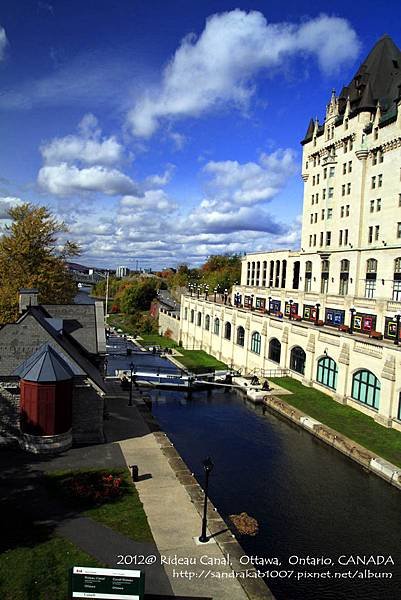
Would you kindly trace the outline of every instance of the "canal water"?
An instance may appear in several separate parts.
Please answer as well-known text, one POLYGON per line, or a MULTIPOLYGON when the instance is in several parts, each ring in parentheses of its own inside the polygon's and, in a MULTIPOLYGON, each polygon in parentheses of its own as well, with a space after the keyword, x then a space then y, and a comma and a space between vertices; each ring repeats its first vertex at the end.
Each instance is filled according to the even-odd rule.
POLYGON ((401 596, 400 560, 401 550, 400 492, 375 476, 368 473, 339 453, 283 419, 249 403, 239 393, 218 391, 193 393, 189 399, 184 392, 158 390, 153 392, 153 414, 198 480, 203 484, 202 460, 210 454, 215 464, 210 480, 210 497, 224 518, 244 511, 258 520, 260 529, 257 536, 238 538, 246 554, 261 559, 278 558, 282 566, 258 567, 262 570, 271 572, 271 578, 266 580, 278 600, 377 600, 384 597, 388 600, 399 600, 401 596), (391 556, 395 564, 355 566, 349 557, 391 556), (319 566, 294 564, 296 557, 307 561, 308 557, 332 559, 333 565, 319 566), (341 579, 307 578, 307 574, 329 572, 335 577, 335 571, 341 579), (374 576, 383 573, 392 573, 392 579, 378 579, 374 576), (351 562, 347 565, 336 564, 341 555, 341 562, 351 562), (364 580, 358 577, 358 571, 363 572, 364 580))

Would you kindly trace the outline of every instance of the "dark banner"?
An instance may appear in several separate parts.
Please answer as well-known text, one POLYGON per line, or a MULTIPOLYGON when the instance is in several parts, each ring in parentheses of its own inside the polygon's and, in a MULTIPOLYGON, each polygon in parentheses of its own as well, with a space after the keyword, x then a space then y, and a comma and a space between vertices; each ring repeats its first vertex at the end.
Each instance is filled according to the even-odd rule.
MULTIPOLYGON (((396 333, 397 325, 396 320, 390 317, 386 317, 385 320, 385 325, 384 338, 389 339, 393 339, 394 341, 396 337, 396 333)), ((401 327, 400 325, 399 338, 400 340, 401 338, 401 327)))
POLYGON ((292 305, 291 306, 289 302, 286 302, 285 305, 285 315, 288 316, 290 315, 290 306, 291 308, 291 315, 297 315, 298 313, 298 303, 292 303, 292 305))
POLYGON ((303 308, 303 319, 314 322, 316 319, 316 307, 312 305, 304 305, 303 308))
POLYGON ((270 310, 271 314, 277 313, 281 311, 281 301, 273 299, 271 299, 270 302, 270 310))
POLYGON ((325 313, 325 324, 331 326, 337 327, 343 324, 344 324, 345 316, 345 311, 343 310, 334 309, 330 308, 326 308, 325 313))
POLYGON ((358 332, 365 333, 370 333, 370 331, 375 330, 376 326, 376 317, 375 315, 356 313, 354 317, 354 322, 353 329, 358 332))

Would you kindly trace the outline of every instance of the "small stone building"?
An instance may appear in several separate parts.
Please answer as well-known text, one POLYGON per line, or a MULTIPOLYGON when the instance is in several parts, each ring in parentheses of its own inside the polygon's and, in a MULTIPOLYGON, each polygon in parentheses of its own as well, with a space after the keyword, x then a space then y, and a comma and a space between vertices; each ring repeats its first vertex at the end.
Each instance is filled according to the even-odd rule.
POLYGON ((20 316, 15 323, 4 325, 0 330, 0 440, 3 444, 18 443, 24 448, 33 452, 52 452, 64 450, 74 444, 102 443, 104 439, 103 430, 104 402, 105 389, 102 374, 106 348, 103 307, 101 301, 94 304, 48 305, 38 305, 38 290, 20 290, 20 316))

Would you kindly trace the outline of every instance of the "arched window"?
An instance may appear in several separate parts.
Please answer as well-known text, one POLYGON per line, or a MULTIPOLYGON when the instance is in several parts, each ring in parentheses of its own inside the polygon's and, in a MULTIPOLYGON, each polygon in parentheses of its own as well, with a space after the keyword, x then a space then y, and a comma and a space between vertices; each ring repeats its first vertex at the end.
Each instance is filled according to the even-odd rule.
POLYGON ((323 357, 318 360, 317 369, 317 381, 322 384, 334 390, 336 389, 337 381, 338 368, 336 362, 332 358, 328 357, 323 357))
POLYGON ((210 315, 206 315, 205 320, 205 330, 209 331, 210 329, 210 315))
POLYGON ((307 292, 311 291, 312 273, 312 262, 310 261, 306 261, 305 266, 305 291, 307 292))
POLYGON ((231 338, 231 323, 227 321, 225 324, 224 331, 224 338, 228 340, 232 339, 231 338))
POLYGON ((216 317, 214 321, 214 334, 219 335, 220 323, 219 318, 216 317))
POLYGON ((306 355, 303 349, 299 346, 295 346, 291 351, 290 360, 290 369, 301 374, 304 374, 305 367, 306 355))
POLYGON ((285 288, 286 282, 287 263, 287 261, 283 259, 282 264, 281 283, 281 288, 285 288))
POLYGON ((191 309, 190 318, 190 322, 193 323, 194 321, 195 312, 194 309, 191 309))
POLYGON ((340 275, 339 294, 342 295, 347 295, 348 293, 349 271, 350 262, 346 259, 342 259, 340 265, 340 275))
POLYGON ((201 326, 202 317, 202 313, 199 311, 197 314, 197 326, 201 326))
POLYGON ((345 259, 342 259, 340 265, 340 271, 343 272, 349 272, 349 266, 350 264, 349 260, 345 259))
POLYGON ((241 326, 240 325, 237 329, 236 343, 240 346, 244 346, 245 335, 245 331, 243 327, 241 326))
POLYGON ((185 307, 184 312, 184 320, 187 320, 188 318, 188 309, 189 308, 185 307))
POLYGON ((359 370, 353 375, 351 396, 352 398, 377 410, 379 408, 381 384, 374 374, 367 370, 359 370))
POLYGON ((330 264, 329 260, 324 259, 326 260, 322 260, 321 267, 321 293, 325 294, 329 293, 328 292, 329 274, 330 264))
POLYGON ((269 343, 268 356, 269 359, 274 362, 279 363, 280 363, 281 353, 281 345, 280 341, 276 338, 272 338, 269 343))
POLYGON ((260 354, 261 350, 261 336, 259 332, 256 331, 252 333, 251 340, 251 351, 257 354, 260 354))

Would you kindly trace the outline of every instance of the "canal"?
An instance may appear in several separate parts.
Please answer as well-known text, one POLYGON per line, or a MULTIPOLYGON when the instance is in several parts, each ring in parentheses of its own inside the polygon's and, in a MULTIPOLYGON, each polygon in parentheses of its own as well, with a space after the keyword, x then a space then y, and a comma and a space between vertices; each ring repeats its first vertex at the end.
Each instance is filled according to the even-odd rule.
POLYGON ((278 558, 282 566, 259 568, 273 570, 272 577, 267 582, 278 600, 378 600, 383 597, 392 600, 400 599, 401 522, 400 517, 400 492, 375 476, 364 472, 360 467, 307 433, 279 417, 247 402, 241 394, 218 391, 193 393, 190 399, 182 392, 157 390, 153 392, 153 414, 198 480, 203 483, 202 460, 210 454, 215 464, 210 481, 210 497, 224 518, 244 511, 257 519, 260 529, 256 537, 242 536, 239 540, 247 555, 262 558, 278 558), (391 556, 395 564, 361 566, 336 564, 341 555, 348 557, 341 562, 347 562, 350 557, 391 556), (294 556, 308 561, 308 557, 332 559, 333 565, 288 565, 296 560, 294 556), (341 579, 313 579, 305 574, 329 572, 340 574, 341 579), (377 574, 392 573, 392 579, 377 579, 377 574), (359 579, 358 571, 363 573, 364 579, 359 579))

